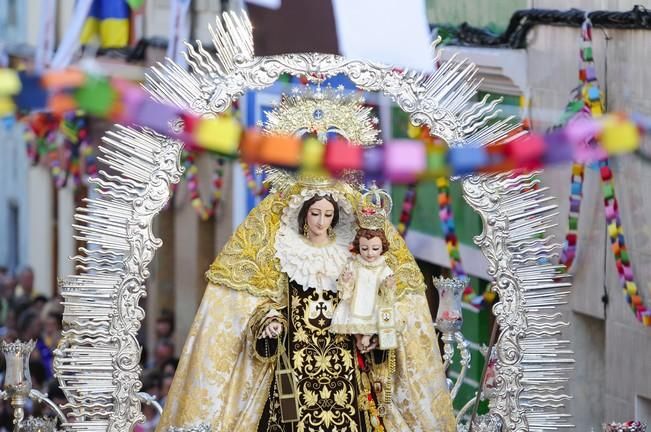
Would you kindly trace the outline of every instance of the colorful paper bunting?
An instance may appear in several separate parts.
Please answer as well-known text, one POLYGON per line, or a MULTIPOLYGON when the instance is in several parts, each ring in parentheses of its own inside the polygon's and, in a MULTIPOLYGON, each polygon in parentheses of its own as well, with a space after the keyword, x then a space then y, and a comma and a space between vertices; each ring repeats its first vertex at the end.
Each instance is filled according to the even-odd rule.
POLYGON ((599 124, 593 120, 603 115, 602 96, 595 73, 592 53, 591 26, 590 20, 586 19, 582 26, 582 46, 580 53, 583 62, 578 73, 582 84, 576 100, 568 104, 563 119, 571 124, 573 116, 581 116, 567 135, 581 144, 572 167, 570 194, 570 210, 568 216, 568 231, 561 255, 560 262, 565 265, 566 269, 570 270, 576 256, 578 243, 578 225, 581 201, 583 196, 584 164, 586 160, 597 159, 604 200, 604 209, 607 231, 615 261, 620 283, 627 302, 638 320, 645 326, 651 326, 651 310, 645 306, 638 290, 627 250, 616 197, 613 175, 607 154, 618 154, 635 150, 639 147, 640 135, 638 126, 631 122, 622 121, 621 116, 614 115, 608 116, 599 124), (591 116, 593 121, 587 121, 591 116))

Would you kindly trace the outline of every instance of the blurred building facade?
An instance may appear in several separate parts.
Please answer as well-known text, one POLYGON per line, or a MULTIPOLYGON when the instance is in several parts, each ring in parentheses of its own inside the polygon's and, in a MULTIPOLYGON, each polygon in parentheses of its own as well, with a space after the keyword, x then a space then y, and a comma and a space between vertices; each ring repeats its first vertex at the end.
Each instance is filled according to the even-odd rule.
MULTIPOLYGON (((567 334, 573 342, 577 360, 575 376, 571 386, 576 396, 570 405, 579 430, 598 429, 602 421, 637 419, 651 423, 651 330, 637 322, 624 298, 607 234, 600 176, 598 170, 586 168, 579 226, 579 250, 572 270, 574 277, 568 316, 572 325, 567 334)), ((647 85, 651 76, 646 66, 651 50, 651 32, 642 30, 616 30, 595 28, 592 33, 594 56, 598 79, 606 98, 607 110, 651 114, 651 92, 647 85)), ((579 29, 560 27, 543 26, 534 28, 527 51, 533 127, 541 132, 555 121, 548 113, 560 113, 569 98, 569 90, 577 85, 577 69, 579 29), (559 59, 550 66, 551 58, 559 59)), ((651 182, 651 166, 632 155, 611 159, 615 188, 629 253, 638 285, 648 305, 651 300, 651 200, 647 197, 651 182)), ((569 204, 570 166, 546 170, 544 179, 561 206, 560 225, 556 235, 562 240, 567 229, 567 215, 569 204)), ((576 8, 586 10, 598 9, 629 11, 638 1, 598 1, 576 0, 569 2, 554 0, 534 1, 536 7, 552 9, 576 8)), ((647 136, 642 145, 646 152, 651 151, 651 142, 647 136)))
MULTIPOLYGON (((49 170, 42 166, 31 167, 27 158, 24 134, 19 126, 6 123, 1 130, 3 153, 0 163, 2 182, 0 186, 0 239, 0 264, 15 272, 22 267, 31 266, 35 271, 35 291, 49 296, 56 291, 56 276, 73 272, 72 262, 66 257, 74 255, 75 249, 71 226, 74 206, 74 194, 71 188, 55 189, 51 180, 49 170)), ((11 59, 19 59, 27 64, 31 63, 39 30, 39 11, 41 2, 37 0, 16 1, 8 0, 0 3, 0 41, 11 59)), ((57 39, 60 39, 72 15, 73 0, 60 0, 55 24, 57 39)))

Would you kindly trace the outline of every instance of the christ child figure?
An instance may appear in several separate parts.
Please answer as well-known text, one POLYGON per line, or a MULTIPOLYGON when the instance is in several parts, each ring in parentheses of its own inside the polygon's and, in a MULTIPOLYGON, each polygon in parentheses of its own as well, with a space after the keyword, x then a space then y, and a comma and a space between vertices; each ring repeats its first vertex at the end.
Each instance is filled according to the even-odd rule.
POLYGON ((353 256, 343 270, 338 280, 339 302, 334 312, 330 329, 334 333, 356 335, 358 346, 362 352, 367 352, 377 346, 375 335, 380 335, 379 345, 381 349, 395 348, 395 331, 392 339, 383 338, 382 323, 387 310, 392 310, 392 304, 395 288, 393 273, 385 261, 384 253, 390 248, 384 230, 385 216, 376 208, 363 208, 358 214, 359 229, 353 242, 352 250, 353 256))

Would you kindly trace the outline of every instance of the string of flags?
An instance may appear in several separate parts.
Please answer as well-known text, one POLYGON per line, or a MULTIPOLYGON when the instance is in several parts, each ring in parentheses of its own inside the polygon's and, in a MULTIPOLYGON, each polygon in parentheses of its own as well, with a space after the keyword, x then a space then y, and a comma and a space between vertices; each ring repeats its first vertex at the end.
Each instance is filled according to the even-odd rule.
MULTIPOLYGON (((613 173, 610 167, 608 155, 600 153, 597 161, 604 199, 604 207, 607 231, 615 261, 620 284, 627 303, 639 322, 646 326, 651 326, 651 309, 645 305, 636 283, 631 261, 628 252, 616 195, 613 173)), ((600 89, 595 71, 592 50, 592 26, 590 20, 586 19, 581 28, 582 43, 580 50, 580 60, 579 79, 581 83, 574 100, 569 103, 563 117, 563 122, 570 123, 577 118, 599 118, 603 116, 602 93, 600 89)), ((585 173, 585 160, 575 160, 572 165, 570 196, 570 209, 568 215, 568 230, 561 254, 560 261, 569 272, 576 256, 578 244, 578 225, 585 173)), ((594 137, 589 137, 582 145, 594 149, 596 145, 594 137)))
MULTIPOLYGON (((9 69, 0 69, 0 116, 12 115, 17 110, 36 111, 38 116, 46 109, 50 115, 61 116, 82 110, 91 115, 107 118, 114 121, 148 128, 170 135, 170 123, 182 121, 182 130, 174 136, 184 141, 188 149, 213 152, 224 157, 241 159, 244 164, 264 164, 308 171, 325 172, 337 176, 349 170, 362 170, 368 179, 410 184, 444 177, 512 170, 532 170, 546 165, 570 161, 590 162, 599 161, 604 188, 610 239, 627 299, 641 321, 651 325, 651 317, 641 302, 628 260, 612 182, 612 173, 607 165, 608 156, 638 151, 641 135, 651 132, 651 120, 638 115, 614 114, 602 115, 599 87, 595 85, 583 85, 580 100, 574 101, 571 108, 580 109, 586 100, 592 117, 573 118, 563 127, 546 134, 531 133, 522 128, 514 130, 505 137, 484 147, 475 148, 435 146, 417 140, 394 140, 381 147, 365 148, 335 137, 323 144, 314 138, 300 140, 291 136, 274 136, 255 129, 244 130, 235 117, 229 114, 205 118, 153 100, 139 87, 125 80, 90 74, 78 69, 46 72, 40 75, 19 74, 9 69)), ((51 141, 46 128, 32 131, 37 140, 31 155, 35 160, 47 153, 51 141)), ((584 47, 581 52, 586 66, 581 69, 580 76, 585 83, 596 82, 590 47, 584 47)), ((64 184, 67 180, 63 167, 54 159, 49 165, 58 184, 64 184)), ((80 143, 69 148, 70 157, 66 161, 78 172, 80 143)), ((196 206, 202 217, 209 215, 208 206, 196 206)), ((576 168, 576 178, 580 180, 581 174, 576 168)), ((569 225, 576 228, 577 219, 569 225)), ((573 188, 580 193, 580 184, 573 188)), ((201 197, 194 197, 193 201, 199 202, 201 197)), ((210 203, 219 201, 213 197, 210 203)))
POLYGON ((88 120, 87 116, 79 112, 70 112, 60 116, 45 112, 41 112, 32 114, 26 124, 25 132, 27 145, 27 155, 32 166, 41 163, 49 167, 56 188, 63 188, 72 182, 73 188, 77 188, 83 184, 87 184, 88 179, 97 173, 97 162, 94 149, 89 140, 88 120))
MULTIPOLYGON (((492 289, 487 289, 480 295, 474 290, 463 268, 452 207, 452 197, 450 193, 450 185, 447 177, 437 177, 435 181, 438 191, 437 199, 439 210, 438 216, 450 263, 450 268, 454 277, 464 279, 468 282, 463 292, 463 301, 479 309, 492 305, 497 295, 492 289)), ((417 199, 417 183, 408 184, 401 208, 397 229, 400 234, 405 237, 411 223, 417 199)), ((445 142, 438 138, 430 135, 427 129, 413 126, 409 124, 407 128, 407 133, 410 138, 422 141, 427 147, 440 152, 444 151, 445 142)))
POLYGON ((363 170, 370 178, 387 180, 396 183, 409 183, 445 176, 519 169, 529 170, 551 164, 575 160, 597 160, 604 155, 613 155, 634 151, 639 147, 640 135, 649 131, 651 122, 632 116, 621 114, 604 115, 601 120, 587 119, 572 122, 565 127, 544 135, 530 133, 521 129, 486 147, 445 149, 441 151, 427 147, 424 143, 412 140, 394 140, 381 147, 363 148, 342 140, 333 139, 323 145, 308 138, 304 143, 293 137, 271 136, 255 129, 244 131, 238 121, 231 115, 222 115, 206 119, 172 106, 154 101, 138 86, 123 80, 87 74, 78 69, 46 72, 39 77, 5 69, 0 71, 0 116, 10 114, 15 108, 31 110, 46 108, 56 114, 79 110, 118 122, 143 126, 170 135, 169 122, 183 119, 183 129, 176 137, 184 141, 188 148, 211 151, 230 158, 240 157, 246 163, 262 163, 295 169, 326 170, 335 175, 350 169, 363 170), (590 137, 596 137, 599 147, 589 147, 578 145, 590 137), (33 106, 40 102, 44 106, 33 106))

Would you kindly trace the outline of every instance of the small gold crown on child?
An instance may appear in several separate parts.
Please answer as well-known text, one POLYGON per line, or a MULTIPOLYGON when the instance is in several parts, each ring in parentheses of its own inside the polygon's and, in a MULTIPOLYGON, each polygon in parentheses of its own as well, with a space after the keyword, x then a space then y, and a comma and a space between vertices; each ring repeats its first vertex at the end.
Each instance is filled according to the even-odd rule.
POLYGON ((362 195, 357 214, 358 223, 361 228, 373 230, 379 230, 384 229, 386 221, 390 214, 392 207, 392 200, 389 194, 385 191, 381 189, 373 182, 370 188, 362 195))

